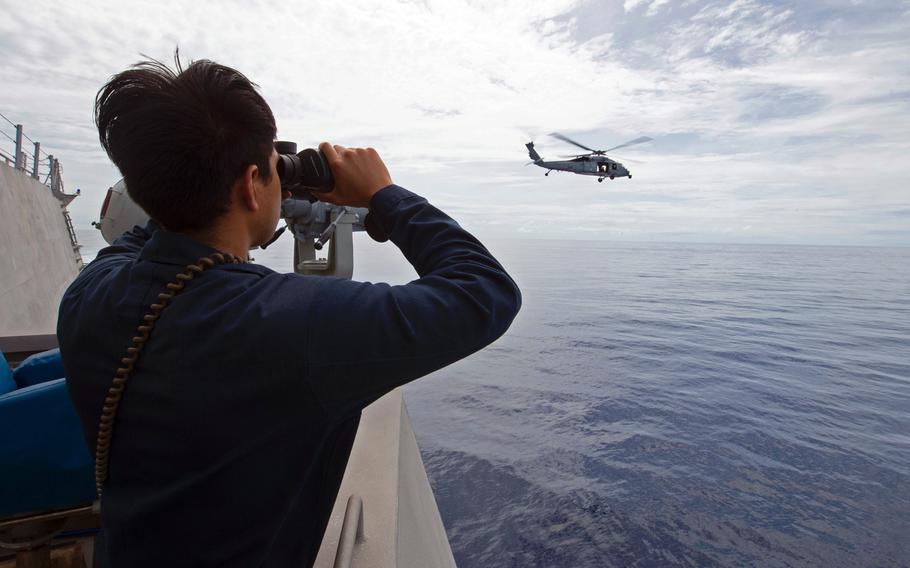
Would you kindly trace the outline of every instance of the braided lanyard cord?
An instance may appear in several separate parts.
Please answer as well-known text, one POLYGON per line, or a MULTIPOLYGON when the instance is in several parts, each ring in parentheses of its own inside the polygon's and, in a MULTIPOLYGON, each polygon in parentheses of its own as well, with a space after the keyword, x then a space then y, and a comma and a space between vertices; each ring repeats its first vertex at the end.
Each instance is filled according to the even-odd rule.
POLYGON ((200 258, 196 263, 188 265, 184 271, 177 274, 174 282, 166 284, 166 291, 158 294, 158 302, 151 305, 150 312, 143 317, 143 321, 137 328, 138 335, 132 338, 133 345, 127 349, 127 354, 120 361, 123 366, 117 369, 116 375, 105 399, 101 415, 96 442, 95 457, 95 478, 97 497, 100 502, 104 484, 108 476, 109 457, 114 423, 121 398, 137 361, 161 313, 168 304, 185 285, 206 269, 219 264, 238 264, 244 262, 236 256, 220 253, 214 253, 208 256, 200 258))

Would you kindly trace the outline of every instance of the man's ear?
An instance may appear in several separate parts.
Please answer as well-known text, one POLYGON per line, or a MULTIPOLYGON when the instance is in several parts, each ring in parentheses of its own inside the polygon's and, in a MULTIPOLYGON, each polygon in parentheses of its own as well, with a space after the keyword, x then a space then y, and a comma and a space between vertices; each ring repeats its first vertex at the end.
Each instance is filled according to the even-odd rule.
POLYGON ((256 191, 256 182, 258 182, 260 175, 259 168, 254 163, 247 166, 235 183, 234 192, 238 202, 244 209, 255 212, 259 210, 261 206, 259 200, 259 196, 256 191))

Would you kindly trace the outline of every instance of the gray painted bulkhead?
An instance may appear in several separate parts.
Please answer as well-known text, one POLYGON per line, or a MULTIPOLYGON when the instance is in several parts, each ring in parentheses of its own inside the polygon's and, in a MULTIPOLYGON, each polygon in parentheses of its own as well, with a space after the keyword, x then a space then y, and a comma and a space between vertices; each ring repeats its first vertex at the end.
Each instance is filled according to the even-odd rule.
POLYGON ((82 261, 70 238, 64 215, 65 202, 55 196, 51 189, 22 171, 0 162, 0 258, 3 262, 3 276, 0 280, 0 337, 54 334, 56 329, 58 302, 66 288, 78 273, 82 261))
POLYGON ((363 500, 363 539, 355 544, 350 566, 354 568, 390 568, 395 567, 452 568, 456 566, 440 515, 425 470, 402 396, 401 389, 395 389, 364 410, 348 463, 314 568, 329 568, 334 566, 348 499, 355 494, 363 500))

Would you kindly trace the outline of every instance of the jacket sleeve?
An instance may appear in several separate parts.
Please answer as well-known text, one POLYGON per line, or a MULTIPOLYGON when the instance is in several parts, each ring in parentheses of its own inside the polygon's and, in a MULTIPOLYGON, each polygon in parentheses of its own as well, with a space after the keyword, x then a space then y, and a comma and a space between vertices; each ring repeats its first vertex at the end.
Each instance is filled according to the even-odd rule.
POLYGON ((99 258, 115 255, 124 255, 130 258, 136 258, 143 247, 153 233, 161 228, 155 220, 149 220, 145 227, 135 226, 130 230, 125 232, 115 240, 113 244, 100 250, 96 257, 99 258))
POLYGON ((390 390, 448 365, 490 344, 507 330, 520 308, 521 296, 517 285, 481 243, 449 217, 419 196, 397 186, 388 186, 372 197, 370 210, 419 275, 419 279, 404 285, 393 286, 318 277, 308 281, 318 287, 306 314, 308 376, 314 390, 327 410, 345 415, 359 411, 390 390))
POLYGON ((100 250, 93 261, 87 265, 70 285, 65 293, 61 302, 60 314, 58 316, 58 336, 60 332, 59 322, 64 312, 64 308, 70 303, 73 294, 81 293, 82 290, 91 285, 97 275, 112 268, 137 259, 144 245, 160 227, 155 221, 150 220, 145 227, 135 226, 121 235, 111 245, 100 250))

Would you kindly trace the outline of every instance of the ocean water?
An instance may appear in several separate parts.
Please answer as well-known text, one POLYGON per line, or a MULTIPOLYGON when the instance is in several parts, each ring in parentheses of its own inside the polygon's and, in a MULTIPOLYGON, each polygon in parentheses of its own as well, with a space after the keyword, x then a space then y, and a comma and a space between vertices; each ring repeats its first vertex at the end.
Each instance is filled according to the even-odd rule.
MULTIPOLYGON (((487 243, 523 288, 524 307, 509 333, 487 349, 406 387, 408 409, 459 567, 524 566, 910 566, 910 249, 888 248, 662 244, 514 240, 487 243)), ((415 276, 393 247, 357 238, 355 257, 356 279, 404 282, 415 276)), ((257 260, 285 272, 290 266, 290 239, 284 238, 272 249, 255 254, 257 260)), ((89 241, 85 256, 92 256, 96 246, 89 241)), ((97 238, 80 234, 83 243, 97 238)))

